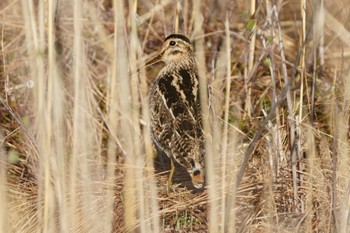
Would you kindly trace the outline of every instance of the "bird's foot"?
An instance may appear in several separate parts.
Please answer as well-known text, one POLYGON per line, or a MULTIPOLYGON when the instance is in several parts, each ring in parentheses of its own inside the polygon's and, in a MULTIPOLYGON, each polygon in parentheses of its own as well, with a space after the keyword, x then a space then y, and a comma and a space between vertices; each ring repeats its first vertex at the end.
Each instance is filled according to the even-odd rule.
POLYGON ((169 183, 169 180, 165 183, 164 188, 166 193, 168 194, 172 192, 174 193, 176 192, 175 187, 174 185, 173 187, 171 180, 169 183))

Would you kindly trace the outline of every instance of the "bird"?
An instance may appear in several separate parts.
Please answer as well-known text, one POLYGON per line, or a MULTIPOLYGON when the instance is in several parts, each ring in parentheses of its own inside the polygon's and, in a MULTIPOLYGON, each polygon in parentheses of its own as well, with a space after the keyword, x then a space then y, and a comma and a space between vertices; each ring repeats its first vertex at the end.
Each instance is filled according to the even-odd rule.
POLYGON ((175 161, 185 168, 191 177, 193 186, 198 189, 204 187, 205 177, 205 153, 204 134, 202 124, 199 78, 198 66, 196 61, 193 47, 189 38, 182 34, 171 34, 165 38, 159 57, 165 64, 158 74, 150 90, 149 98, 150 124, 151 137, 156 147, 166 154, 170 159, 171 163, 171 168, 167 184, 170 188, 172 184, 172 179, 175 169, 174 163, 175 161))

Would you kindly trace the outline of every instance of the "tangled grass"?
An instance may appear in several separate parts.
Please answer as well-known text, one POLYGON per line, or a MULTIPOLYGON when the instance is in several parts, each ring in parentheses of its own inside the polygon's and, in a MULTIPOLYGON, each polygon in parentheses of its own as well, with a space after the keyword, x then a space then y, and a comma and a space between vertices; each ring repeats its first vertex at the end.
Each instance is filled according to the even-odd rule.
POLYGON ((297 1, 196 1, 183 0, 175 1, 67 0, 53 1, 2 0, 0 4, 1 47, 0 66, 0 155, 0 232, 273 232, 349 232, 350 163, 349 159, 350 55, 350 8, 346 0, 326 1, 301 0, 297 1), (150 64, 160 48, 164 37, 174 31, 188 35, 194 43, 202 79, 201 84, 208 82, 211 89, 210 108, 215 117, 206 119, 207 145, 206 167, 207 183, 205 190, 194 190, 186 173, 177 167, 173 190, 167 193, 164 187, 169 167, 167 157, 156 157, 148 132, 148 112, 147 101, 148 89, 163 64, 150 64))

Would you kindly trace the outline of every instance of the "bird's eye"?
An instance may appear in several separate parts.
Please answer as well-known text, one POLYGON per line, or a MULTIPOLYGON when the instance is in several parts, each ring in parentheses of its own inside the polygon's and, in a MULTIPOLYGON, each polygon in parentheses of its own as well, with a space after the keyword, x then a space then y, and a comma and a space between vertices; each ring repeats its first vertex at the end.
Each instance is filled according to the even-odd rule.
POLYGON ((169 45, 171 46, 175 46, 176 44, 176 42, 174 41, 170 41, 169 45))

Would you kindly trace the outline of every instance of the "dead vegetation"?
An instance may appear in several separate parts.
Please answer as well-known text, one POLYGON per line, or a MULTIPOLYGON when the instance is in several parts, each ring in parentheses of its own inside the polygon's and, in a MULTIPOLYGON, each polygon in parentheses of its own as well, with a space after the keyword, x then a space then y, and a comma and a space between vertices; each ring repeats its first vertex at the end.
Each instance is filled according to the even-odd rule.
POLYGON ((349 178, 350 36, 350 8, 346 0, 326 1, 208 1, 134 1, 106 0, 47 1, 5 0, 0 3, 1 52, 0 61, 0 154, 0 232, 273 232, 349 232, 349 178), (207 121, 207 184, 205 190, 194 190, 184 172, 178 167, 174 179, 174 190, 167 193, 164 187, 169 167, 167 157, 155 157, 148 131, 147 92, 162 64, 148 64, 159 50, 164 36, 177 31, 190 36, 194 43, 202 75, 211 87, 212 95, 210 102, 216 117, 207 121))

